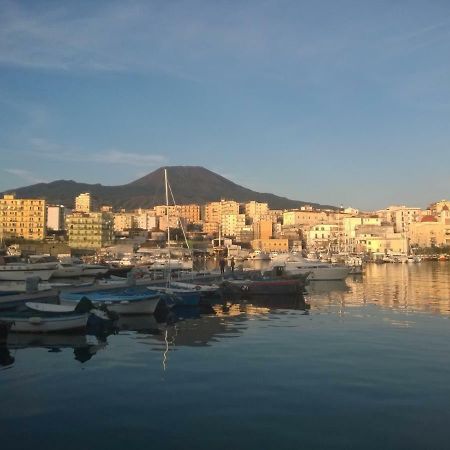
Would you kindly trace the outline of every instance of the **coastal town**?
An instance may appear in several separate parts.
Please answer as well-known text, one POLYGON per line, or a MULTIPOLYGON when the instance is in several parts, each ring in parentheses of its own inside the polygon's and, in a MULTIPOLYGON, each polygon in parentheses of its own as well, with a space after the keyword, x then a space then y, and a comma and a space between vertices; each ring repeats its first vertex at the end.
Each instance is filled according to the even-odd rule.
POLYGON ((67 255, 113 259, 121 264, 130 264, 137 251, 168 248, 187 248, 195 255, 224 255, 238 260, 298 251, 313 259, 330 258, 336 255, 359 255, 373 261, 403 261, 415 255, 437 255, 445 259, 450 247, 450 201, 442 200, 432 203, 425 209, 409 206, 389 206, 379 211, 362 211, 352 208, 318 209, 304 204, 297 209, 281 210, 270 209, 268 203, 253 201, 242 203, 229 198, 203 204, 157 205, 150 209, 114 210, 110 205, 102 205, 87 191, 74 198, 73 205, 51 205, 43 198, 18 198, 13 194, 4 194, 0 201, 0 242, 3 248, 18 249, 29 254, 67 255))

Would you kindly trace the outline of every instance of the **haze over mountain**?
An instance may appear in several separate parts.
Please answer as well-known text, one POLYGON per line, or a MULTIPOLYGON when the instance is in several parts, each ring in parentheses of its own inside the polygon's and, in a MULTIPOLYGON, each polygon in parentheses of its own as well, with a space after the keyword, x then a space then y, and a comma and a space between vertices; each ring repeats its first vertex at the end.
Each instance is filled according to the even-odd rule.
MULTIPOLYGON (((106 186, 99 184, 78 183, 72 180, 59 180, 48 183, 41 183, 9 190, 3 193, 15 193, 17 197, 30 198, 45 198, 50 204, 62 204, 72 208, 76 196, 84 192, 89 192, 98 199, 99 204, 111 205, 115 208, 135 209, 140 207, 147 208, 157 205, 165 204, 164 168, 160 168, 143 177, 125 185, 113 186, 106 186)), ((297 208, 306 204, 317 206, 335 208, 331 206, 297 200, 293 200, 268 193, 259 193, 238 185, 231 181, 207 169, 197 166, 173 166, 167 168, 169 182, 177 204, 184 204, 195 203, 202 204, 213 201, 217 201, 222 198, 245 202, 253 200, 261 202, 267 202, 272 209, 286 209, 297 208)))

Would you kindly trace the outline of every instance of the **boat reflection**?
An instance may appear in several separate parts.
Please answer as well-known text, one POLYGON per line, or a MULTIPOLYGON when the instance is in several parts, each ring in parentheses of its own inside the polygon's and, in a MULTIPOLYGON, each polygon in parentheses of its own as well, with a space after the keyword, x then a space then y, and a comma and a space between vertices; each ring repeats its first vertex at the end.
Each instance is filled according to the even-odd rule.
POLYGON ((89 361, 96 353, 107 345, 106 339, 103 337, 88 336, 84 334, 50 334, 18 333, 10 333, 6 341, 0 344, 0 365, 5 367, 13 365, 19 350, 33 348, 41 348, 46 349, 52 353, 59 353, 66 349, 73 349, 74 359, 82 363, 89 361), (15 353, 15 357, 11 357, 11 351, 15 353))
POLYGON ((310 281, 306 288, 306 292, 310 294, 321 294, 325 293, 327 294, 333 292, 349 292, 351 288, 347 284, 345 280, 327 280, 325 281, 310 281))
POLYGON ((450 314, 450 263, 427 262, 420 264, 367 264, 365 275, 361 276, 351 276, 346 279, 343 285, 330 284, 321 282, 311 283, 307 288, 308 298, 313 310, 328 308, 337 305, 341 308, 361 307, 369 304, 384 308, 401 311, 425 312, 446 315, 450 314))

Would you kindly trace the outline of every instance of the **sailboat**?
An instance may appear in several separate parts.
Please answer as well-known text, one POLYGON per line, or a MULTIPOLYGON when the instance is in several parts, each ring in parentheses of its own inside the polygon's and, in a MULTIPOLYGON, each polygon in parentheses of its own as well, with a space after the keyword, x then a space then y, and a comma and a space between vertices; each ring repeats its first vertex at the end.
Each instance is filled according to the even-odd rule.
MULTIPOLYGON (((166 285, 161 287, 154 286, 148 287, 148 289, 160 291, 171 295, 174 301, 174 306, 199 306, 201 299, 200 290, 185 285, 188 283, 183 283, 184 286, 175 286, 172 281, 171 264, 170 230, 169 213, 169 188, 173 200, 174 200, 172 191, 169 184, 167 174, 167 169, 164 169, 165 186, 166 208, 167 230, 168 265, 166 285)), ((184 229, 182 230, 184 235, 184 229)), ((186 236, 185 239, 187 243, 186 236)))

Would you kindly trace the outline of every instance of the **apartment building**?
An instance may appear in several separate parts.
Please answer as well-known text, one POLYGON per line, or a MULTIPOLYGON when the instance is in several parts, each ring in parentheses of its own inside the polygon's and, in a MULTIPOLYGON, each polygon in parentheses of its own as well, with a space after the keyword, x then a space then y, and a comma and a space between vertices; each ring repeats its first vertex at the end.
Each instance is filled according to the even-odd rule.
POLYGON ((88 213, 91 212, 95 211, 97 209, 97 205, 90 193, 80 193, 75 199, 75 211, 88 213))
POLYGON ((42 199, 17 199, 14 194, 5 194, 0 201, 0 239, 13 238, 20 238, 32 240, 43 240, 46 233, 46 201, 42 199))
POLYGON ((211 202, 206 204, 204 208, 204 222, 210 222, 221 223, 223 215, 238 215, 240 212, 239 203, 231 200, 222 200, 218 202, 211 202))
POLYGON ((47 205, 47 213, 46 224, 48 230, 59 231, 65 229, 65 216, 66 208, 62 205, 47 205))
POLYGON ((101 212, 85 212, 75 211, 66 217, 66 227, 68 235, 69 247, 79 249, 97 250, 112 243, 113 239, 114 221, 112 214, 101 212))
POLYGON ((258 221, 260 218, 268 213, 268 204, 254 201, 252 201, 245 204, 245 214, 246 216, 254 221, 258 221))

